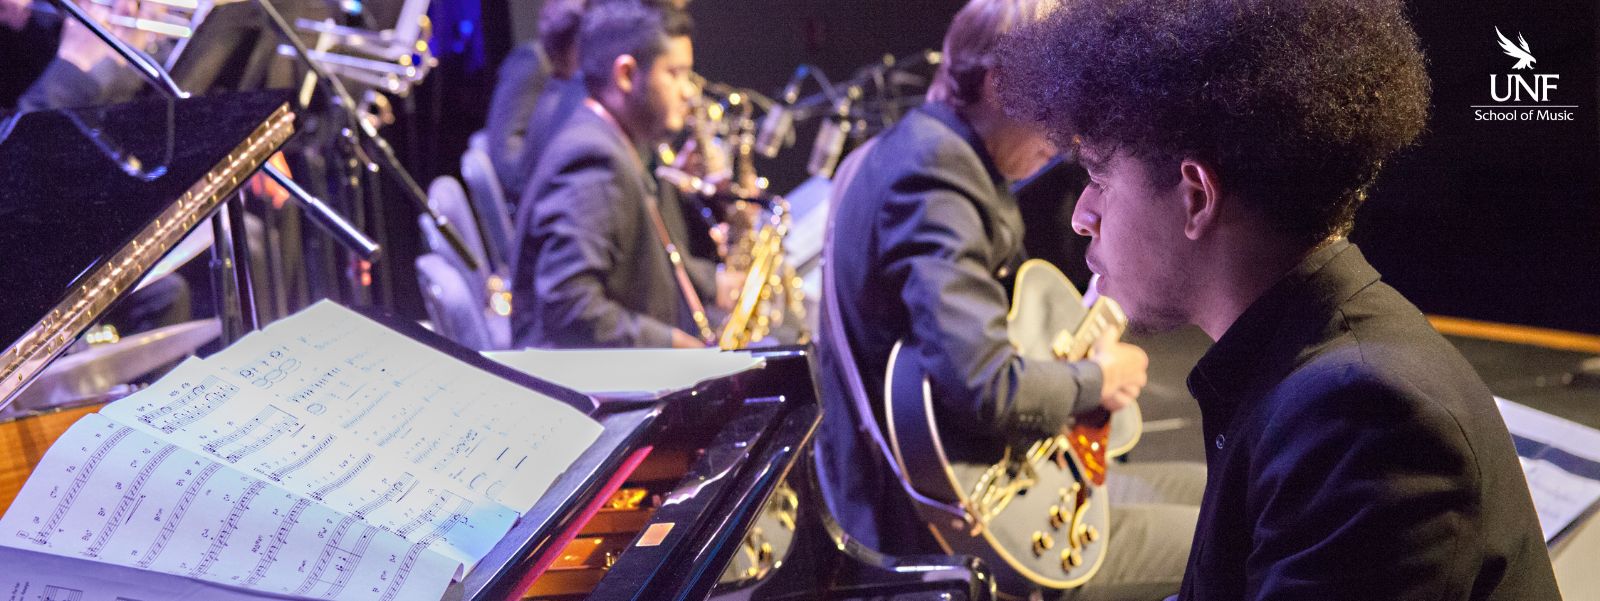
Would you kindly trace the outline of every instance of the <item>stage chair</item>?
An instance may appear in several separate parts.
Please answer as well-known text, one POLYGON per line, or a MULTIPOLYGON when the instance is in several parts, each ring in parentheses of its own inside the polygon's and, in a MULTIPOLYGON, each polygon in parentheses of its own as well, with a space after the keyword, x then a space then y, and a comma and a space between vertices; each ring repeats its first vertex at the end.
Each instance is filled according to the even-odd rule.
POLYGON ((513 218, 510 205, 487 153, 477 146, 471 146, 463 154, 460 161, 461 174, 469 192, 469 197, 483 235, 484 246, 494 270, 501 273, 507 273, 514 235, 513 218))

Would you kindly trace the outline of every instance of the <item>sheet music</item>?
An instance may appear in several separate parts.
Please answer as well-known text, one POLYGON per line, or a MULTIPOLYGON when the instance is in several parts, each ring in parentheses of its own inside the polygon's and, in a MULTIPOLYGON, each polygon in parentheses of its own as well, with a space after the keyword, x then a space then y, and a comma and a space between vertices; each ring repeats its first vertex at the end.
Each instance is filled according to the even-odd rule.
MULTIPOLYGON (((0 524, 0 543, 16 548, 107 563, 279 594, 328 599, 438 599, 461 563, 429 549, 426 539, 411 542, 325 505, 101 415, 91 413, 69 429, 47 453, 0 524)), ((50 574, 37 575, 9 561, 0 584, 11 584, 13 593, 23 586, 42 595, 13 598, 118 599, 50 574)), ((118 590, 137 592, 147 583, 131 582, 118 590)), ((23 557, 24 565, 60 565, 23 557)))
POLYGON ((0 600, 15 601, 255 601, 282 598, 226 588, 197 580, 91 561, 0 546, 0 566, 7 566, 0 574, 0 600))
POLYGON ((1494 398, 1508 429, 1512 434, 1559 448, 1590 461, 1600 462, 1600 431, 1572 421, 1499 397, 1494 398))
POLYGON ((514 523, 602 433, 599 423, 564 403, 483 371, 335 304, 324 302, 250 336, 207 360, 190 359, 152 385, 81 420, 52 447, 0 524, 0 546, 22 550, 21 566, 56 569, 64 559, 92 563, 92 577, 0 576, 16 599, 119 599, 97 579, 106 571, 133 570, 127 590, 161 599, 196 594, 196 581, 268 595, 334 599, 436 599, 504 537, 514 523))
POLYGON ((305 423, 397 453, 464 488, 522 512, 530 509, 560 473, 600 436, 601 425, 568 405, 493 375, 412 340, 339 305, 324 301, 241 341, 206 360, 226 375, 272 396, 274 406, 305 423))
POLYGON ((229 377, 205 361, 188 360, 149 388, 102 408, 102 415, 317 502, 450 557, 469 569, 510 529, 517 513, 445 478, 376 449, 369 444, 316 421, 303 420, 290 406, 229 377))
POLYGON ((1552 540, 1600 503, 1600 431, 1496 396, 1496 401, 1508 429, 1513 437, 1546 542, 1552 540))
POLYGON ((1573 474, 1546 460, 1519 457, 1528 483, 1545 541, 1549 542, 1600 501, 1600 481, 1573 474))

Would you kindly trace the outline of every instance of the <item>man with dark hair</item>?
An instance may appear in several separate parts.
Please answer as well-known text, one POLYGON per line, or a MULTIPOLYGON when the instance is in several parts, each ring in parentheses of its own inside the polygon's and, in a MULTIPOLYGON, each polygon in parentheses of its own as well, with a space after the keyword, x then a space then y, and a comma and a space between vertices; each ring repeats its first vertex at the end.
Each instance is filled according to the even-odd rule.
POLYGON ((537 169, 538 160, 550 138, 566 117, 572 113, 587 94, 577 69, 577 39, 583 14, 587 9, 611 3, 641 4, 650 8, 684 10, 689 0, 547 0, 540 9, 537 38, 520 44, 512 50, 500 67, 485 129, 489 137, 489 155, 508 199, 514 203, 520 200, 528 180, 537 169))
POLYGON ((1135 327, 1149 331, 1194 323, 1217 341, 1189 376, 1189 388, 1200 403, 1209 477, 1180 599, 1559 599, 1545 545, 1513 446, 1489 391, 1465 361, 1398 292, 1388 286, 1344 235, 1383 162, 1422 132, 1430 88, 1418 42, 1399 0, 1075 0, 1072 6, 1002 45, 1001 95, 1016 114, 1039 121, 1058 143, 1073 148, 1092 178, 1076 206, 1073 227, 1093 239, 1086 255, 1104 293, 1121 300, 1135 327))
MULTIPOLYGON (((1146 380, 1146 354, 1109 336, 1099 341, 1089 359, 1074 362, 1029 360, 1013 347, 1007 333, 1008 281, 1022 262, 1024 226, 1009 185, 1039 170, 1057 151, 1035 125, 1007 116, 994 94, 994 47, 1010 30, 1045 17, 1057 4, 1051 0, 971 0, 956 16, 945 37, 943 57, 924 103, 848 158, 836 182, 824 294, 837 302, 824 304, 821 356, 825 415, 816 443, 817 468, 829 505, 847 532, 868 546, 895 555, 937 553, 945 550, 919 518, 904 486, 872 437, 886 437, 882 414, 886 365, 893 345, 902 340, 901 357, 919 364, 939 405, 941 439, 955 454, 1016 438, 1043 438, 1060 433, 1081 413, 1100 408, 1116 411, 1135 401, 1146 380), (872 406, 874 415, 863 415, 858 406, 872 406)), ((1153 599, 1177 591, 1205 477, 1199 465, 1116 466, 1107 480, 1112 511, 1106 559, 1091 580, 1069 594, 1074 599, 1153 599)))
POLYGON ((609 3, 589 9, 580 31, 578 60, 587 97, 552 135, 519 207, 517 233, 520 246, 513 265, 513 332, 517 345, 549 347, 704 347, 708 331, 702 298, 715 298, 714 265, 679 252, 688 231, 678 202, 662 202, 650 166, 655 145, 683 127, 688 110, 693 62, 690 18, 680 11, 651 9, 633 3, 609 3))

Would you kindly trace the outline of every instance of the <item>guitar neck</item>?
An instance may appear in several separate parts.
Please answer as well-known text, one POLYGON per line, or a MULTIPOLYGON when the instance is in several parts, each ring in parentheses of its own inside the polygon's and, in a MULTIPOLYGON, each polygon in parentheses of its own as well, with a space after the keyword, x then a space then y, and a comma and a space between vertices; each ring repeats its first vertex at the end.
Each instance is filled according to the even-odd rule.
POLYGON ((1080 360, 1086 358, 1094 343, 1107 333, 1120 338, 1127 328, 1128 318, 1118 303, 1108 297, 1101 296, 1094 301, 1082 322, 1075 332, 1062 331, 1051 346, 1057 357, 1072 361, 1080 360))

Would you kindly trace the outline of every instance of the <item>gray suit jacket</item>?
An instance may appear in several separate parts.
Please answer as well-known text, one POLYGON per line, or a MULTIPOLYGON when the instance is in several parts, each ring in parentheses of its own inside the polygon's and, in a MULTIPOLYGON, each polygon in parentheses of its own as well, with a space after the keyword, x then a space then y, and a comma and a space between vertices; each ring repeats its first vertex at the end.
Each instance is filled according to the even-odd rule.
MULTIPOLYGON (((516 239, 519 245, 512 264, 513 338, 517 346, 572 348, 599 347, 670 347, 674 328, 697 331, 664 248, 652 222, 647 204, 659 193, 653 176, 645 171, 643 154, 622 139, 610 123, 587 109, 579 108, 555 132, 518 209, 516 239)), ((682 210, 676 202, 661 202, 659 207, 678 248, 686 248, 682 210)), ((712 267, 696 260, 691 266, 691 276, 703 290, 712 267)))

